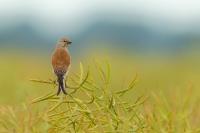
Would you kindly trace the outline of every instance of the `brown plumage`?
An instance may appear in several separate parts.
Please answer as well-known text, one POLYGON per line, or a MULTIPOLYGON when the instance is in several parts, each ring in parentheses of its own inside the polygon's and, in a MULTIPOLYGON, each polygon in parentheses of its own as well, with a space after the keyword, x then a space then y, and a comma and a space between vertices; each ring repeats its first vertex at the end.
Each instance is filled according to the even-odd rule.
POLYGON ((58 79, 57 82, 58 80, 58 88, 57 95, 59 95, 61 91, 65 94, 67 94, 65 90, 64 81, 64 79, 68 71, 71 61, 70 55, 68 51, 68 47, 70 43, 71 45, 71 41, 68 40, 70 39, 65 38, 61 38, 56 45, 56 47, 54 52, 52 56, 52 64, 54 71, 54 72, 56 75, 58 79))

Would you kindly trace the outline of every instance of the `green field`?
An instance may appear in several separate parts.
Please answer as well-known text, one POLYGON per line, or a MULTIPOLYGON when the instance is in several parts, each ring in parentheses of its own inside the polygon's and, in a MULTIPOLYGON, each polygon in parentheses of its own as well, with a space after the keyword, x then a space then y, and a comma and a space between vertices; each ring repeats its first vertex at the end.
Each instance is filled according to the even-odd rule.
POLYGON ((57 88, 54 75, 51 68, 50 59, 47 55, 20 52, 14 52, 10 53, 2 52, 0 55, 0 91, 1 95, 0 100, 0 133, 66 133, 68 132, 73 133, 77 132, 84 133, 102 133, 100 132, 116 133, 196 133, 200 132, 200 89, 199 91, 200 83, 199 81, 200 77, 200 63, 196 54, 187 54, 174 58, 149 56, 149 57, 134 55, 129 56, 123 53, 101 54, 92 54, 79 59, 79 58, 74 59, 68 76, 67 85, 70 87, 66 90, 70 93, 66 96, 62 95, 58 96, 55 95, 57 88))

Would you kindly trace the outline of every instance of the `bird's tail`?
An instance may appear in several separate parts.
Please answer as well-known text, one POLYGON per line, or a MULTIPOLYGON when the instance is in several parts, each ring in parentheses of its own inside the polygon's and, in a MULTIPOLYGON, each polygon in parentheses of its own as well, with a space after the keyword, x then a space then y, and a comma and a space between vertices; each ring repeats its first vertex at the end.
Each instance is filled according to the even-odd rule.
POLYGON ((61 91, 65 94, 67 94, 65 90, 64 83, 64 79, 63 75, 57 75, 58 79, 57 82, 58 80, 58 88, 57 95, 59 95, 61 91))

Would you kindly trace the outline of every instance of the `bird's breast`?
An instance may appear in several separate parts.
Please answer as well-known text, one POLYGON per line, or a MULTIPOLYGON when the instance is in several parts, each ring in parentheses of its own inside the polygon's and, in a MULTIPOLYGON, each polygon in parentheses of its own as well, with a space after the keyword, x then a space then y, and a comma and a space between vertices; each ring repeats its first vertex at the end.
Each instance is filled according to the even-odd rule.
POLYGON ((55 69, 67 70, 71 62, 71 59, 69 53, 66 49, 62 48, 57 48, 52 56, 52 65, 55 71, 55 69))

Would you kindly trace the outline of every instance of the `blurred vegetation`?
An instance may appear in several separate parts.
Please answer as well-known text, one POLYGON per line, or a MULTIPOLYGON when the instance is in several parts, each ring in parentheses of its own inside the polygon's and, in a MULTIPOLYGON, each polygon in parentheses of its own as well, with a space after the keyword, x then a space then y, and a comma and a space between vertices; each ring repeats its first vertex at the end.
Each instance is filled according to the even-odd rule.
POLYGON ((106 54, 102 55, 97 53, 91 53, 90 58, 82 57, 83 63, 73 62, 73 66, 70 71, 69 76, 66 83, 69 87, 67 96, 61 95, 56 97, 57 86, 54 75, 51 72, 50 58, 39 54, 36 54, 20 52, 11 54, 2 52, 0 57, 1 61, 0 64, 1 68, 0 89, 1 94, 0 101, 0 132, 4 133, 32 133, 47 132, 51 133, 58 132, 120 132, 150 132, 154 133, 156 132, 163 133, 168 132, 185 133, 195 133, 200 132, 200 114, 199 89, 200 83, 198 55, 191 54, 173 58, 163 57, 150 57, 127 56, 127 54, 118 53, 114 54, 106 54), (96 59, 91 59, 92 56, 96 59))

